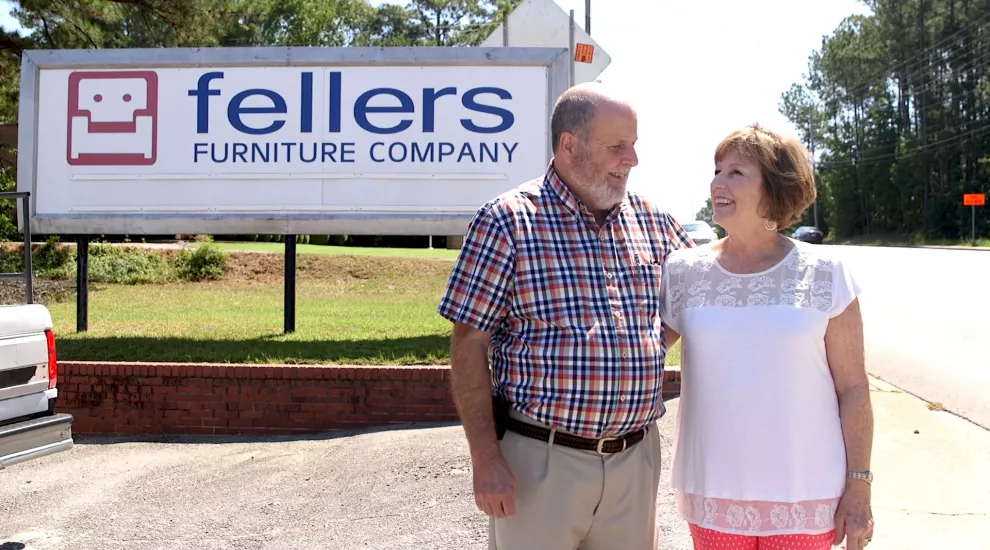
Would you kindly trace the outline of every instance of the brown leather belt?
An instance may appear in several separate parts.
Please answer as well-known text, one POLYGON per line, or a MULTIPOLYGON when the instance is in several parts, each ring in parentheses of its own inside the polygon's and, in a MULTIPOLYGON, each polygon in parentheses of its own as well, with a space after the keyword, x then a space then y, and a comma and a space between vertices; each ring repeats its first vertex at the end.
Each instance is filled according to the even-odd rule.
MULTIPOLYGON (((645 438, 646 429, 642 428, 623 436, 613 438, 591 439, 558 432, 554 434, 553 444, 572 448, 606 454, 612 454, 621 452, 641 441, 645 438)), ((550 429, 530 424, 511 417, 506 419, 507 429, 524 436, 543 441, 548 442, 551 434, 550 429)))

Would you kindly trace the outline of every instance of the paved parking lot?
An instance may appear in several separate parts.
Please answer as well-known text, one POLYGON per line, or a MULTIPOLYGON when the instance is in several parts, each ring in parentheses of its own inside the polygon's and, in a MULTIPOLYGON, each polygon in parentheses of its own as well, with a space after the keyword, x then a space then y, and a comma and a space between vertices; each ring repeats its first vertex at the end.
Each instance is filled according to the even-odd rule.
MULTIPOLYGON (((487 550, 487 518, 474 508, 467 448, 460 425, 375 430, 300 438, 272 437, 259 439, 182 437, 135 440, 84 438, 70 451, 0 471, 0 550, 162 549, 166 548, 239 549, 270 547, 299 549, 346 549, 487 550)), ((672 493, 664 489, 669 477, 671 435, 677 402, 668 402, 669 415, 660 421, 665 447, 659 511, 664 550, 686 550, 690 548, 687 526, 675 516, 672 493)))

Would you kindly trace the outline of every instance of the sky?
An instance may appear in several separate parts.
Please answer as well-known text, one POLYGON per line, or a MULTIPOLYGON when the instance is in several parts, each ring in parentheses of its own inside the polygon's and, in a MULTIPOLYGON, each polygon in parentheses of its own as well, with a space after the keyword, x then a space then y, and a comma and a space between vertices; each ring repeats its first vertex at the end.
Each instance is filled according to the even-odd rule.
MULTIPOLYGON (((654 199, 679 220, 689 221, 704 205, 713 171, 713 151, 721 139, 736 129, 757 122, 773 130, 796 134, 796 129, 777 111, 781 94, 806 73, 810 54, 821 46, 823 36, 831 34, 845 17, 870 11, 858 0, 755 0, 749 3, 736 0, 592 0, 591 18, 593 39, 612 57, 612 63, 598 78, 621 91, 639 112, 638 166, 631 173, 629 187, 654 199)), ((584 27, 584 0, 554 0, 565 12, 573 8, 578 25, 584 27)), ((10 1, 0 0, 0 26, 6 29, 19 28, 9 15, 10 1)))

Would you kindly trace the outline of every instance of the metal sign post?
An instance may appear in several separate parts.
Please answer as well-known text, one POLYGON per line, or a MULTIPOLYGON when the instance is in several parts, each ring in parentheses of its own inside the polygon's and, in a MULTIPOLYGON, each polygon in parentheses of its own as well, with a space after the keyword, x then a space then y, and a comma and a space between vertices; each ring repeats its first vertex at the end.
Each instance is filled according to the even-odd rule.
POLYGON ((591 33, 591 0, 586 0, 585 5, 585 31, 590 37, 591 33))
POLYGON ((570 9, 569 14, 570 19, 569 26, 569 85, 574 87, 575 83, 575 11, 570 9))
POLYGON ((963 195, 963 205, 971 207, 971 240, 974 245, 976 241, 975 232, 975 212, 977 206, 985 206, 986 202, 986 195, 982 193, 969 193, 963 195))
POLYGON ((32 234, 29 222, 31 209, 30 204, 31 192, 0 192, 0 200, 20 200, 22 209, 19 218, 22 229, 24 244, 23 254, 24 258, 24 271, 19 273, 0 273, 0 281, 23 279, 25 283, 25 299, 27 304, 34 304, 34 282, 32 260, 32 234))

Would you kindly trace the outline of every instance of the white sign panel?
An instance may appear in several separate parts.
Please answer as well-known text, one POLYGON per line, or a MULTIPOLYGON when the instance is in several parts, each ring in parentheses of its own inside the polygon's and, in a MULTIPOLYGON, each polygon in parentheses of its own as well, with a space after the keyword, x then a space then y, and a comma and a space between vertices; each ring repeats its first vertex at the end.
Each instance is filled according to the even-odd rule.
MULTIPOLYGON (((21 142, 36 145, 35 162, 18 187, 33 190, 33 222, 39 232, 106 233, 251 233, 284 232, 437 234, 454 229, 462 231, 471 215, 483 202, 543 172, 549 159, 549 119, 553 102, 568 83, 552 81, 566 75, 566 53, 558 49, 530 49, 516 55, 505 50, 494 60, 481 54, 486 49, 429 49, 431 58, 416 63, 414 49, 395 50, 405 62, 389 63, 387 55, 375 62, 354 63, 362 49, 313 50, 312 54, 349 56, 351 63, 285 63, 285 49, 262 49, 273 62, 144 63, 121 54, 128 50, 102 51, 124 65, 68 66, 53 59, 35 69, 36 126, 21 124, 21 142)), ((82 52, 29 52, 37 55, 82 52)), ((138 49, 131 56, 150 55, 138 49)))
MULTIPOLYGON (((557 47, 570 48, 570 15, 566 12, 553 0, 523 0, 508 16, 508 47, 557 47)), ((573 59, 574 80, 573 85, 595 81, 611 63, 611 56, 575 21, 574 36, 574 48, 570 55, 573 59)), ((497 27, 479 46, 485 47, 505 46, 504 23, 499 23, 497 27)))

